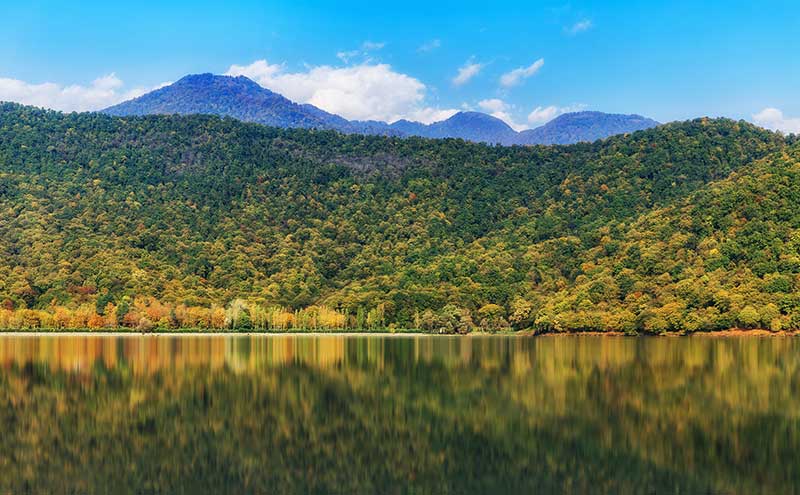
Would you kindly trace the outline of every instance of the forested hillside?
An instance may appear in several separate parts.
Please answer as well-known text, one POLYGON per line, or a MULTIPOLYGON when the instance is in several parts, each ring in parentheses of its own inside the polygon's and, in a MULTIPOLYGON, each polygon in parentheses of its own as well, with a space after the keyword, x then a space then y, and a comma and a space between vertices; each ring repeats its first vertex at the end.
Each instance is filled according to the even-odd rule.
POLYGON ((738 326, 800 327, 800 295, 795 291, 800 264, 800 153, 793 141, 743 122, 703 119, 663 126, 590 144, 543 147, 494 147, 453 140, 342 135, 335 132, 279 129, 208 116, 113 117, 95 114, 63 114, 10 104, 0 105, 0 305, 0 327, 75 327, 86 326, 286 328, 398 327, 450 332, 489 329, 666 331, 723 329, 738 326))

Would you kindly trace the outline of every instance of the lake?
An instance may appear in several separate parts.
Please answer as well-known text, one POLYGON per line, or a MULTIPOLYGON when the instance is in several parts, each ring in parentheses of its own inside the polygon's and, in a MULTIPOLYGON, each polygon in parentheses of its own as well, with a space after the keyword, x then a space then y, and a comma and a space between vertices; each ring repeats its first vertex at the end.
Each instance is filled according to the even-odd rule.
POLYGON ((0 493, 456 493, 792 493, 800 489, 800 338, 620 338, 581 336, 539 337, 489 336, 483 337, 302 335, 296 336, 91 336, 0 335, 0 493))

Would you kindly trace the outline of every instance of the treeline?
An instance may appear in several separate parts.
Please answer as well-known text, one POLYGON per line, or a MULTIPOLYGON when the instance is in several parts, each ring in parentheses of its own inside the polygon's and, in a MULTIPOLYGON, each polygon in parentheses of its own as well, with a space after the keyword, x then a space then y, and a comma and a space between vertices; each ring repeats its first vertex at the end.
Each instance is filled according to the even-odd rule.
POLYGON ((491 332, 533 329, 540 332, 624 332, 633 334, 642 331, 649 333, 713 331, 734 328, 764 328, 775 331, 800 329, 800 313, 796 312, 797 298, 782 298, 780 304, 768 303, 762 305, 746 303, 723 312, 714 306, 695 311, 676 301, 656 309, 646 310, 638 315, 621 305, 603 309, 582 309, 554 311, 557 302, 536 310, 530 302, 519 298, 512 303, 509 315, 500 305, 487 304, 475 311, 449 304, 436 311, 428 309, 415 313, 410 327, 404 328, 386 320, 384 304, 370 310, 359 310, 355 314, 323 306, 316 306, 295 310, 285 307, 254 304, 238 299, 225 306, 208 307, 165 304, 150 298, 135 298, 131 304, 126 297, 120 305, 109 303, 99 312, 91 303, 70 307, 55 305, 41 309, 16 309, 0 308, 0 329, 29 330, 100 330, 171 331, 176 330, 263 331, 274 332, 297 331, 419 331, 441 334, 466 334, 474 331, 491 332))
POLYGON ((246 302, 240 299, 234 300, 225 307, 217 306, 206 307, 166 304, 149 297, 129 299, 125 296, 119 305, 109 302, 102 307, 87 304, 71 307, 54 305, 41 309, 0 309, 0 329, 41 330, 111 330, 130 329, 144 332, 170 330, 189 330, 275 331, 360 330, 386 330, 383 308, 379 307, 352 315, 322 305, 296 310, 275 306, 265 306, 246 302))
POLYGON ((177 330, 266 331, 274 332, 289 331, 374 331, 417 330, 443 334, 468 333, 476 330, 493 332, 512 329, 503 315, 504 311, 500 306, 489 304, 477 310, 475 320, 469 309, 449 305, 436 312, 428 310, 415 314, 412 328, 400 328, 394 323, 387 322, 384 304, 368 310, 360 308, 354 314, 324 306, 314 306, 297 310, 279 306, 268 306, 237 299, 224 306, 203 307, 163 303, 151 297, 125 298, 118 305, 98 299, 96 304, 83 304, 76 307, 70 307, 53 304, 43 309, 21 309, 0 308, 0 329, 37 330, 134 330, 143 332, 177 330))
MULTIPOLYGON (((722 329, 736 327, 800 328, 800 236, 800 182, 796 139, 726 119, 700 119, 572 146, 494 147, 454 140, 403 139, 302 130, 283 130, 208 116, 119 118, 93 114, 65 114, 0 103, 0 306, 20 318, 62 307, 74 312, 87 307, 103 318, 108 302, 117 307, 150 298, 172 308, 193 308, 208 315, 227 311, 232 301, 247 301, 248 307, 283 308, 281 315, 325 307, 345 316, 345 328, 369 327, 365 315, 382 307, 382 327, 452 332, 488 329, 576 330, 646 332, 722 329)), ((156 327, 163 316, 147 319, 156 327)))

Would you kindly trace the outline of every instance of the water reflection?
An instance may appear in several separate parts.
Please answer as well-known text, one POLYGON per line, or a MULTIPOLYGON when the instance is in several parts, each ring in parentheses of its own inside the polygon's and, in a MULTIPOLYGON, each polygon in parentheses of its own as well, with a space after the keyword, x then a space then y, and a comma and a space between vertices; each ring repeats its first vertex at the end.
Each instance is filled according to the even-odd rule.
POLYGON ((258 336, 0 336, 0 419, 6 427, 0 439, 0 468, 12 475, 0 477, 0 492, 61 490, 95 492, 117 490, 168 492, 212 491, 290 493, 464 493, 552 491, 608 493, 675 492, 785 493, 798 490, 800 470, 794 461, 800 442, 800 342, 796 339, 681 339, 577 337, 531 338, 514 337, 258 336))

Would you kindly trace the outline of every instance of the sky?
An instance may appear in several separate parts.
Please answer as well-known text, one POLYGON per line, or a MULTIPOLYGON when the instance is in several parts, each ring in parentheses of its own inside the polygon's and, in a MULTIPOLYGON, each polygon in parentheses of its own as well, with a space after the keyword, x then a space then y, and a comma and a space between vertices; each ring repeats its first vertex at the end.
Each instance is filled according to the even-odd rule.
POLYGON ((744 119, 787 132, 800 132, 800 11, 796 1, 771 0, 637 1, 398 1, 188 1, 0 0, 0 101, 14 101, 67 111, 99 110, 194 73, 244 75, 293 100, 314 105, 350 119, 392 121, 403 118, 425 122, 439 121, 460 110, 478 110, 498 116, 517 129, 533 128, 564 112, 586 109, 617 113, 636 113, 664 122, 706 116, 744 119))

